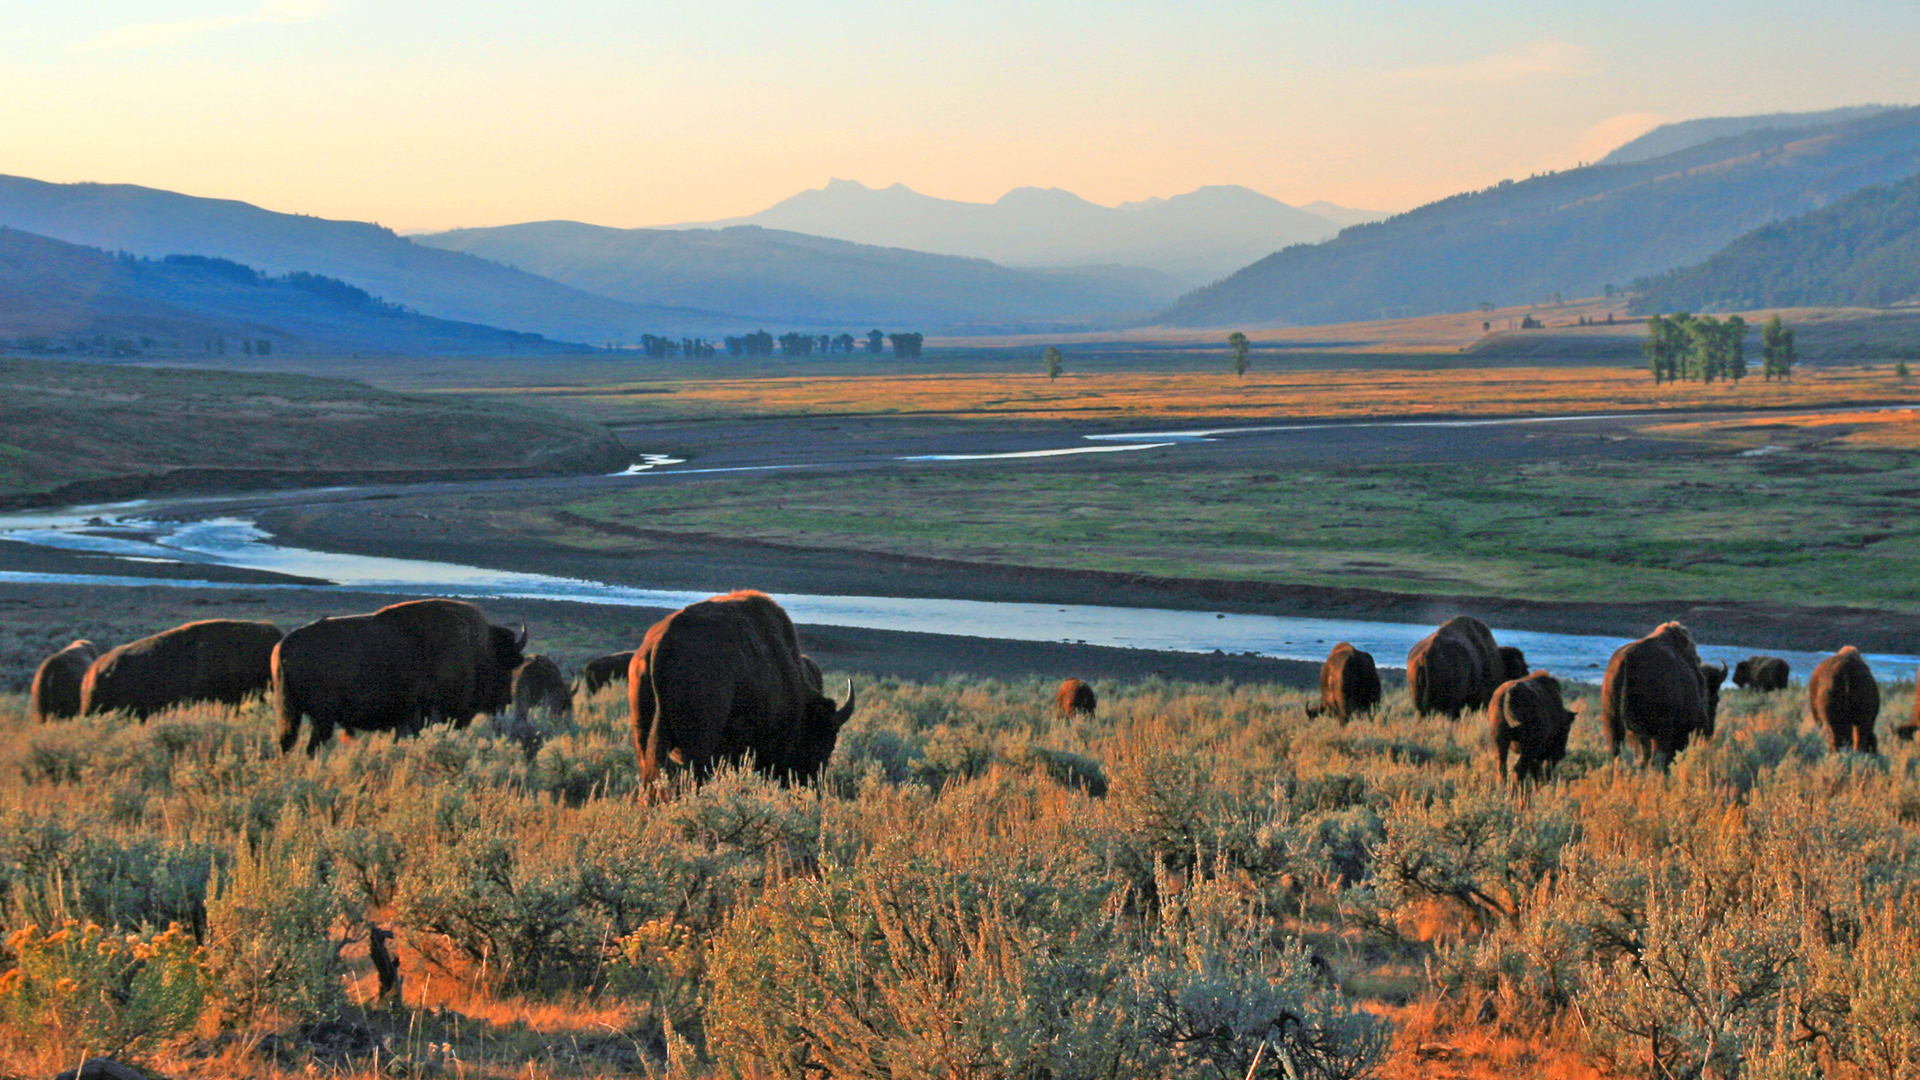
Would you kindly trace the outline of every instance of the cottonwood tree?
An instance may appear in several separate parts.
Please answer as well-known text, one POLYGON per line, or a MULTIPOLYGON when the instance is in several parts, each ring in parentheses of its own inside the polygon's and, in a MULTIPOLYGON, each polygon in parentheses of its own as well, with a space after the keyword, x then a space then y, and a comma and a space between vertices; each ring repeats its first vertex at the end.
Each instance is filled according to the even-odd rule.
POLYGON ((1243 332, 1235 331, 1229 336, 1228 341, 1232 357, 1232 366, 1236 376, 1244 377, 1249 365, 1249 340, 1243 332))
POLYGON ((1057 379, 1063 370, 1063 356, 1060 350, 1055 346, 1049 345, 1043 355, 1043 369, 1050 380, 1057 379))
POLYGON ((1784 325, 1777 312, 1763 325, 1763 377, 1769 381, 1775 379, 1790 380, 1794 363, 1798 358, 1795 342, 1795 330, 1784 325))

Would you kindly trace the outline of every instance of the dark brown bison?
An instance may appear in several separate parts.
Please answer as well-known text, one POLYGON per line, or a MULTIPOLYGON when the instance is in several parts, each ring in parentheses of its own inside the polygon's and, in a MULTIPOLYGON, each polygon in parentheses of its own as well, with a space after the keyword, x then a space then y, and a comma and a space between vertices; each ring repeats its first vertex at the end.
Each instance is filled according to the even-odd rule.
POLYGON ((1612 656, 1603 678, 1601 712, 1611 752, 1617 757, 1622 739, 1631 739, 1639 751, 1642 765, 1657 760, 1664 767, 1674 754, 1684 750, 1696 732, 1707 739, 1713 735, 1720 687, 1728 672, 1725 664, 1710 666, 1701 663, 1689 630, 1678 622, 1668 622, 1645 637, 1620 647, 1612 656))
POLYGON ((1499 774, 1503 782, 1508 778, 1507 757, 1510 746, 1518 748, 1518 758, 1514 772, 1517 782, 1550 780, 1554 768, 1565 756, 1574 714, 1565 708, 1559 683, 1545 670, 1537 670, 1523 678, 1504 681, 1493 693, 1488 708, 1492 740, 1498 752, 1499 774))
POLYGON ((1816 666, 1808 682, 1810 709, 1815 723, 1824 728, 1832 749, 1850 749, 1865 753, 1878 753, 1878 744, 1874 729, 1880 706, 1880 697, 1876 681, 1868 665, 1855 646, 1848 645, 1816 666))
POLYGON ((1097 696, 1089 685, 1077 678, 1070 678, 1063 681, 1057 689, 1055 697, 1055 714, 1058 719, 1068 719, 1077 715, 1091 717, 1095 715, 1097 707, 1097 696))
POLYGON ((251 694, 265 692, 270 682, 271 655, 282 635, 278 628, 267 622, 215 619, 188 623, 111 649, 94 660, 82 681, 80 711, 86 715, 125 710, 144 720, 153 713, 180 704, 201 700, 236 704, 251 694))
POLYGON ((1503 659, 1488 627, 1474 617, 1462 616, 1449 620, 1413 647, 1408 656, 1407 675, 1410 695, 1417 714, 1444 713, 1456 720, 1464 709, 1485 707, 1493 691, 1503 680, 1503 659))
POLYGON ((1305 711, 1309 717, 1330 714, 1338 718, 1343 726, 1353 714, 1372 710, 1382 701, 1382 684, 1371 653, 1357 649, 1345 641, 1337 644, 1323 663, 1320 674, 1320 702, 1316 705, 1309 705, 1305 711))
POLYGON ((582 685, 585 692, 590 695, 613 682, 626 682, 633 655, 632 650, 604 655, 589 661, 582 670, 582 685))
POLYGON ((448 719, 462 729, 480 712, 497 712, 512 705, 512 674, 522 661, 527 632, 489 624, 478 608, 464 601, 436 599, 393 604, 370 614, 321 619, 293 631, 273 653, 272 668, 281 721, 280 744, 283 754, 293 748, 303 716, 311 723, 307 754, 332 738, 333 730, 417 732, 424 723, 448 719))
POLYGON ((738 762, 751 756, 758 771, 782 778, 811 779, 829 759, 839 731, 852 714, 856 701, 850 681, 844 705, 837 708, 812 682, 790 618, 770 597, 750 589, 715 597, 678 610, 651 627, 631 663, 628 687, 638 762, 643 781, 651 781, 664 765, 689 766, 701 777, 723 762, 738 762))
POLYGON ((1530 670, 1522 650, 1515 646, 1503 646, 1498 646, 1498 650, 1502 671, 1502 680, 1507 681, 1528 678, 1530 670))
POLYGON ((92 641, 80 639, 42 661, 31 682, 28 715, 38 722, 81 715, 81 687, 88 668, 98 656, 92 641))
POLYGON ((1788 685, 1790 670, 1788 663, 1783 659, 1771 656, 1757 655, 1735 663, 1731 679, 1736 687, 1768 692, 1785 689, 1788 685))
POLYGON ((544 708, 551 716, 566 717, 572 716, 572 697, 571 690, 557 663, 545 654, 533 654, 514 670, 512 682, 512 699, 514 714, 523 719, 536 708, 544 708))

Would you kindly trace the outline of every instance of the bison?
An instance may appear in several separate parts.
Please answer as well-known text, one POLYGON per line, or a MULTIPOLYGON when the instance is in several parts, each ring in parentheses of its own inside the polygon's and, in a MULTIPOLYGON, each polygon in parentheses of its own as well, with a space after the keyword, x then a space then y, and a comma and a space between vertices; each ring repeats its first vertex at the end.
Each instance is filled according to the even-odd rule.
POLYGON ((79 712, 84 715, 124 710, 145 721, 151 714, 179 704, 209 700, 236 705, 250 694, 265 692, 270 682, 271 654, 283 635, 272 623, 239 620, 215 619, 192 622, 117 647, 97 657, 88 668, 81 685, 79 712))
POLYGON ((651 627, 630 663, 628 689, 641 779, 650 783, 664 765, 688 766, 701 778, 722 762, 739 762, 751 756, 756 770, 784 779, 813 777, 830 757, 839 731, 855 710, 855 697, 850 680, 844 705, 838 706, 821 692, 800 651, 796 631, 786 613, 766 594, 746 589, 680 608, 651 627))
POLYGON ((1320 702, 1316 705, 1308 705, 1306 712, 1309 718, 1330 713, 1344 725, 1353 714, 1372 710, 1382 701, 1382 684, 1372 655, 1343 641, 1337 644, 1323 663, 1320 674, 1320 702))
POLYGON ((604 655, 590 661, 583 667, 581 679, 584 691, 589 695, 614 682, 626 682, 633 655, 632 650, 604 655))
POLYGON ((1530 670, 1523 651, 1517 646, 1498 646, 1503 681, 1507 681, 1528 678, 1530 670))
POLYGON ((1728 672, 1725 664, 1711 666, 1701 663, 1690 632, 1679 622, 1668 622, 1647 636, 1616 649, 1603 676, 1601 711, 1611 753, 1617 758, 1622 740, 1630 738, 1639 750, 1643 765, 1657 759, 1663 768, 1673 755, 1685 749, 1696 731, 1708 739, 1713 735, 1720 687, 1728 672))
POLYGON ((568 684, 556 662, 544 654, 533 654, 514 670, 512 681, 512 703, 515 716, 521 718, 528 716, 534 708, 544 708, 550 715, 569 718, 572 714, 572 695, 568 684))
POLYGON ((1781 690, 1787 688, 1790 671, 1788 663, 1783 659, 1771 656, 1757 655, 1736 663, 1733 670, 1731 680, 1736 687, 1767 692, 1781 690))
POLYGON ((1055 716, 1060 719, 1068 719, 1077 715, 1091 717, 1095 715, 1098 697, 1090 686, 1078 678, 1069 678, 1061 683, 1055 694, 1055 716))
POLYGON ((1553 769, 1565 756, 1574 714, 1564 706, 1559 682, 1544 670, 1536 670, 1524 678, 1508 680, 1496 688, 1489 702, 1488 711, 1492 740, 1498 752, 1499 775, 1503 782, 1508 779, 1507 757, 1510 746, 1519 749, 1514 775, 1517 782, 1551 780, 1553 769))
POLYGON ((43 661, 36 671, 31 684, 28 715, 38 722, 81 715, 81 688, 86 672, 97 656, 96 648, 91 641, 80 638, 43 661))
POLYGON ((448 719, 462 729, 479 713, 499 711, 512 705, 512 675, 522 662, 527 633, 489 624, 476 606, 463 601, 436 599, 396 603, 370 614, 322 619, 292 631, 273 653, 272 672, 281 721, 280 744, 283 753, 291 751, 303 717, 311 722, 307 754, 331 739, 334 730, 417 732, 423 723, 448 719))
POLYGON ((1856 647, 1848 645, 1816 666, 1807 684, 1812 719, 1826 731, 1830 745, 1834 750, 1851 749, 1864 753, 1878 753, 1878 745, 1874 729, 1880 706, 1880 697, 1876 681, 1868 665, 1856 647))
POLYGON ((1469 616, 1460 616, 1446 622, 1412 648, 1408 656, 1407 675, 1412 704, 1419 715, 1441 712, 1456 720, 1464 709, 1484 707, 1503 676, 1503 659, 1487 625, 1469 616))

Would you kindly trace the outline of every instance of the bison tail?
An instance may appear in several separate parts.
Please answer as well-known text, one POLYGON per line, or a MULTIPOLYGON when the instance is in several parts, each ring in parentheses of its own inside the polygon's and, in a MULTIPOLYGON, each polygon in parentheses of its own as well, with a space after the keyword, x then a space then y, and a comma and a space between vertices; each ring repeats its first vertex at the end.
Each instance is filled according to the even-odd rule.
POLYGON ((1427 704, 1429 689, 1429 665, 1423 656, 1420 662, 1411 665, 1408 672, 1410 697, 1416 714, 1424 714, 1427 710, 1427 704))
POLYGON ((281 667, 279 649, 272 654, 272 693, 280 722, 279 744, 282 755, 289 753, 297 741, 304 708, 304 704, 288 684, 281 667))

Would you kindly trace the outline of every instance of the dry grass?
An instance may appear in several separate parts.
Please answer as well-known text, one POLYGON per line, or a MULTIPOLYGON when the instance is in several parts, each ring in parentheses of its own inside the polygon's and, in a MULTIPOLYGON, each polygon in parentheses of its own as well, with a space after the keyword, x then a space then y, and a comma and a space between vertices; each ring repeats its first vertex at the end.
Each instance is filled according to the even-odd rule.
MULTIPOLYGON (((244 850, 323 856, 317 892, 335 912, 326 938, 269 942, 340 955, 331 977, 350 1004, 333 1016, 208 1014, 197 1032, 143 1059, 172 1077, 522 1077, 656 1076, 670 1055, 689 1077, 784 1074, 754 1047, 810 1040, 847 1075, 934 1076, 941 1054, 985 1055, 940 1075, 1012 1076, 1054 1054, 1053 1076, 1086 1075, 1058 1056, 1079 1039, 1130 1062, 1122 1075, 1240 1075, 1263 1030, 1246 1011, 1325 992, 1324 971, 1342 990, 1303 1014, 1359 1040, 1371 1014, 1394 1032, 1375 1075, 1389 1078, 1646 1075, 1638 1042, 1615 1034, 1582 982, 1620 977, 1597 963, 1622 917, 1658 943, 1666 925, 1632 901, 1656 864, 1674 889, 1709 873, 1718 899, 1697 932, 1791 942, 1783 982, 1704 1029, 1678 1013, 1666 1060, 1697 1077, 1699 1037, 1775 1059, 1802 1006, 1834 1034, 1810 1045, 1827 1077, 1875 1076, 1856 1030, 1877 998, 1832 1013, 1857 962, 1845 938, 1802 937, 1812 903, 1887 962, 1920 963, 1886 934, 1920 915, 1920 809, 1913 747, 1888 738, 1885 760, 1828 754, 1804 722, 1799 694, 1728 694, 1719 739, 1684 755, 1668 777, 1608 765, 1588 687, 1569 688, 1579 719, 1560 780, 1534 793, 1498 789, 1479 722, 1413 717, 1402 694, 1348 727, 1302 718, 1303 693, 1270 687, 1102 683, 1099 719, 1053 720, 1043 683, 862 681, 862 706, 819 791, 787 790, 738 773, 664 801, 636 799, 620 696, 603 692, 532 761, 486 729, 350 741, 312 760, 273 754, 265 709, 189 708, 139 727, 113 719, 28 728, 16 697, 0 699, 0 836, 11 929, 48 910, 132 927, 190 907, 244 850), (400 1003, 376 1003, 363 940, 367 920, 398 930, 406 986, 400 1003), (1170 1041, 1157 1013, 1093 1008, 1101 1000, 1159 1002, 1196 1035, 1170 1041), (538 921, 551 967, 534 975, 515 940, 538 921), (1557 1003, 1543 990, 1555 962, 1573 997, 1557 1003), (1086 1001, 1068 1016, 1033 1001, 1086 1001), (1081 785, 1098 773, 1109 792, 1095 798, 1081 785)), ((59 1063, 0 1022, 0 1072, 40 1075, 59 1063)), ((1911 686, 1889 687, 1883 725, 1913 709, 1911 686)), ((291 881, 262 895, 302 896, 291 881)))
POLYGON ((809 415, 884 415, 1038 420, 1255 419, 1321 420, 1435 416, 1502 416, 1688 409, 1811 408, 1920 399, 1920 386, 1893 377, 1890 368, 1806 369, 1789 383, 1766 383, 1754 377, 1739 385, 1687 383, 1654 385, 1643 370, 1617 367, 1544 367, 1285 371, 1252 371, 1242 380, 1228 372, 1154 371, 1074 373, 1050 380, 1036 370, 1034 374, 898 372, 847 375, 723 378, 656 379, 602 387, 531 386, 503 394, 534 396, 557 408, 606 418, 647 419, 809 415))

